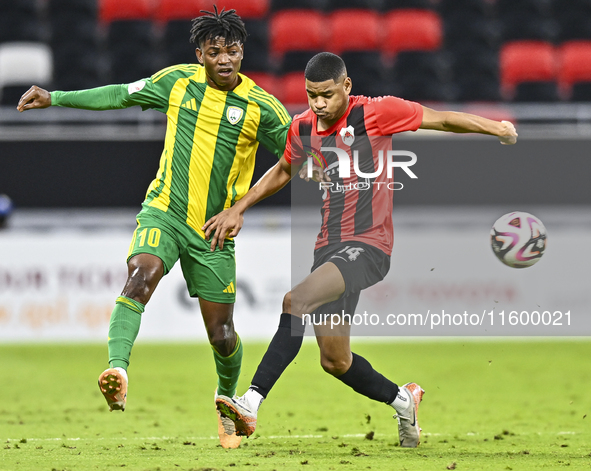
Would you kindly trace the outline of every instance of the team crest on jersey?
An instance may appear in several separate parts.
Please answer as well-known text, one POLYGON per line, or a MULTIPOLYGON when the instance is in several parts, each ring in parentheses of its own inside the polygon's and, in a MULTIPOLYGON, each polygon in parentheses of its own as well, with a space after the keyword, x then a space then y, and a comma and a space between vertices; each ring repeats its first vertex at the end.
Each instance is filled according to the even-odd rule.
POLYGON ((352 125, 349 126, 345 128, 342 128, 339 132, 340 137, 341 135, 342 140, 345 145, 350 146, 354 143, 355 140, 354 129, 352 125))
POLYGON ((242 118, 244 112, 242 108, 232 106, 227 108, 227 111, 226 116, 229 122, 233 125, 237 124, 242 118))

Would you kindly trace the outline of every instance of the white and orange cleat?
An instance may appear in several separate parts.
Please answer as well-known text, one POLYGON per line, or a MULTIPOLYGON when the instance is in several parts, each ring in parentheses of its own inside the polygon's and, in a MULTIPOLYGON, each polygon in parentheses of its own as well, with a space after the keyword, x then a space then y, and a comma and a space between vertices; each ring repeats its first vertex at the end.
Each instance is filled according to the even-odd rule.
POLYGON ((254 433, 257 421, 257 412, 250 409, 250 407, 242 397, 235 396, 232 398, 221 395, 216 397, 216 407, 221 416, 228 418, 233 422, 236 431, 236 435, 248 437, 254 433))
POLYGON ((98 382, 100 391, 104 396, 111 411, 116 410, 125 411, 126 403, 128 384, 127 373, 121 368, 109 368, 100 375, 98 382))
POLYGON ((230 418, 223 416, 217 408, 217 401, 218 397, 216 388, 216 392, 214 398, 216 406, 216 411, 218 419, 218 435, 221 446, 225 449, 234 449, 239 447, 242 437, 237 435, 234 423, 230 418))
POLYGON ((405 415, 398 413, 394 416, 398 422, 400 447, 416 448, 420 442, 420 433, 422 429, 419 427, 418 420, 418 408, 423 396, 425 392, 417 383, 407 383, 400 389, 404 389, 407 393, 411 400, 411 404, 409 406, 405 415))

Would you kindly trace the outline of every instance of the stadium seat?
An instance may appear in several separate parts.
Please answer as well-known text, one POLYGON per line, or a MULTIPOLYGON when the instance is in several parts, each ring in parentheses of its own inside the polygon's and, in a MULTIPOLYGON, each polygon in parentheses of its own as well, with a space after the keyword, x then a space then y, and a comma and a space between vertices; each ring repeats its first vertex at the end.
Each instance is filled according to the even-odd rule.
POLYGON ((499 34, 498 27, 495 21, 475 13, 465 12, 455 12, 447 17, 445 21, 445 42, 446 48, 454 51, 463 51, 467 49, 471 49, 490 50, 496 47, 499 41, 499 34))
POLYGON ((134 82, 142 78, 148 77, 154 74, 159 67, 155 64, 154 56, 152 51, 142 48, 124 47, 114 52, 111 56, 110 71, 111 73, 109 82, 114 83, 129 83, 134 82))
POLYGON ((96 18, 89 16, 86 12, 82 12, 74 10, 66 10, 60 14, 50 18, 51 37, 50 41, 53 48, 57 48, 64 44, 77 43, 82 43, 90 45, 95 45, 98 40, 98 31, 96 18))
POLYGON ((313 56, 322 51, 318 50, 312 51, 292 51, 285 53, 278 64, 275 69, 279 74, 284 75, 293 72, 299 72, 304 71, 308 62, 313 56))
POLYGON ((0 12, 0 43, 15 41, 26 41, 33 42, 42 40, 42 28, 40 22, 36 16, 31 16, 29 12, 18 10, 11 10, 13 11, 0 12))
POLYGON ((408 100, 420 102, 444 102, 455 101, 455 97, 451 85, 439 81, 433 78, 425 76, 418 76, 401 83, 395 83, 395 95, 408 100))
POLYGON ((321 11, 325 9, 328 0, 271 0, 271 10, 274 12, 282 10, 297 9, 309 9, 321 11))
POLYGON ((403 51, 396 56, 393 69, 395 79, 399 79, 403 78, 407 75, 422 75, 435 77, 439 79, 445 79, 450 72, 449 69, 450 65, 447 60, 447 57, 443 54, 438 52, 424 51, 403 51))
POLYGON ((461 14, 485 18, 492 17, 493 11, 493 4, 486 0, 441 0, 439 6, 439 10, 444 17, 446 18, 451 15, 461 14))
POLYGON ((305 78, 303 72, 293 72, 280 78, 277 90, 278 94, 277 97, 284 105, 299 105, 306 104, 308 99, 305 87, 305 78))
POLYGON ((573 41, 565 43, 559 48, 559 63, 558 80, 561 85, 566 86, 570 86, 576 82, 587 82, 591 81, 591 40, 587 41, 573 41))
POLYGON ((269 38, 268 23, 266 20, 246 19, 244 22, 248 36, 245 45, 245 52, 242 66, 245 70, 258 71, 268 71, 270 67, 269 54, 269 38))
POLYGON ((591 82, 578 82, 573 84, 571 91, 570 100, 574 102, 584 102, 591 101, 591 82))
POLYGON ((196 61, 195 50, 195 46, 190 41, 190 37, 191 21, 187 19, 183 20, 171 20, 165 24, 163 38, 163 60, 168 65, 183 63, 190 63, 196 61))
POLYGON ((591 0, 570 0, 566 1, 562 0, 552 0, 552 16, 560 21, 560 23, 571 18, 591 18, 591 0))
POLYGON ((8 13, 17 12, 25 13, 31 16, 36 17, 38 13, 38 9, 39 3, 35 0, 0 0, 0 16, 8 13))
POLYGON ((437 6, 437 1, 433 0, 384 0, 382 9, 386 11, 398 9, 433 9, 437 6))
POLYGON ((261 19, 266 16, 270 8, 270 0, 201 0, 201 8, 205 10, 213 11, 213 4, 216 4, 219 12, 223 7, 226 10, 235 9, 238 15, 243 19, 261 19))
POLYGON ((549 17, 552 13, 549 1, 543 0, 496 0, 496 7, 499 17, 503 17, 511 13, 520 12, 536 17, 549 17))
POLYGON ((538 81, 534 82, 520 82, 516 87, 513 101, 518 102, 555 102, 559 100, 557 85, 555 82, 549 81, 538 81))
POLYGON ((352 79, 353 84, 352 95, 380 96, 392 93, 390 70, 384 66, 381 60, 380 53, 376 51, 353 51, 349 52, 345 52, 341 55, 347 67, 348 76, 352 79))
POLYGON ((332 13, 329 17, 329 31, 328 50, 338 54, 344 51, 367 50, 371 50, 378 49, 380 45, 380 31, 381 31, 378 13, 370 10, 349 9, 345 10, 338 10, 332 13), (355 24, 354 28, 350 27, 355 24))
POLYGON ((491 50, 487 51, 475 48, 471 49, 466 48, 459 53, 452 56, 452 68, 454 77, 458 79, 461 77, 476 74, 482 76, 487 76, 498 80, 498 73, 499 69, 498 60, 498 55, 491 50))
POLYGON ((106 82, 100 78, 100 63, 98 51, 96 47, 90 48, 87 44, 71 42, 73 43, 64 43, 54 49, 53 58, 54 56, 54 88, 61 90, 73 90, 90 88, 98 86, 106 82))
POLYGON ((276 91, 276 85, 277 81, 275 76, 272 74, 263 72, 249 71, 245 71, 241 70, 241 74, 242 73, 254 81, 257 85, 270 94, 275 95, 276 91))
POLYGON ((109 50, 113 51, 120 47, 126 47, 127 45, 140 46, 147 48, 151 48, 154 40, 152 25, 151 21, 139 20, 120 20, 112 22, 109 26, 107 42, 109 50))
POLYGON ((558 39, 563 42, 565 41, 578 40, 591 40, 591 14, 584 14, 574 11, 568 11, 564 14, 559 16, 558 21, 559 28, 558 39))
POLYGON ((529 40, 554 41, 558 34, 558 24, 554 19, 546 18, 522 11, 519 11, 514 13, 510 13, 503 17, 502 22, 502 36, 504 41, 529 40))
POLYGON ((163 22, 167 22, 175 20, 190 20, 202 14, 199 11, 203 9, 207 10, 208 8, 204 7, 202 0, 157 0, 154 11, 154 18, 159 21, 163 22))
POLYGON ((2 104, 16 104, 13 100, 20 98, 20 95, 33 84, 41 86, 47 86, 51 83, 52 77, 52 66, 53 62, 51 50, 46 44, 38 43, 16 42, 10 43, 0 44, 0 87, 3 91, 2 104), (11 93, 8 93, 8 87, 11 87, 11 93))
POLYGON ((274 14, 271 19, 270 26, 270 44, 272 53, 276 55, 281 55, 288 51, 309 50, 319 50, 323 49, 325 45, 324 41, 325 37, 326 23, 322 14, 314 10, 285 10, 274 14))
POLYGON ((396 57, 393 69, 393 83, 398 94, 404 98, 412 100, 443 101, 452 101, 452 87, 445 85, 452 79, 448 61, 444 55, 436 52, 418 51, 406 51, 399 53, 396 57))
POLYGON ((110 23, 108 30, 108 37, 107 41, 111 65, 111 82, 128 83, 153 74, 156 68, 153 46, 154 37, 152 29, 152 22, 145 20, 117 20, 110 23))
POLYGON ((96 19, 98 15, 98 6, 96 0, 48 0, 48 11, 51 17, 57 17, 64 13, 75 13, 88 16, 96 19))
POLYGON ((329 11, 344 9, 358 9, 381 10, 383 7, 383 0, 328 0, 325 9, 329 11))
POLYGON ((384 37, 382 41, 382 52, 392 55, 401 51, 414 50, 435 50, 440 48, 442 41, 442 23, 440 18, 435 12, 427 10, 395 10, 386 14, 383 23, 384 37))
POLYGON ((151 0, 127 0, 123 1, 119 0, 99 0, 99 16, 101 21, 108 23, 117 20, 142 20, 149 19, 152 15, 152 4, 151 0))
POLYGON ((519 41, 504 44, 500 52, 500 69, 501 85, 506 92, 510 92, 516 85, 522 82, 539 82, 543 81, 550 82, 554 81, 556 76, 556 56, 554 48, 552 44, 540 41, 519 41))
POLYGON ((457 94, 456 99, 460 102, 496 102, 501 100, 499 83, 498 79, 488 74, 472 73, 456 77, 457 94))

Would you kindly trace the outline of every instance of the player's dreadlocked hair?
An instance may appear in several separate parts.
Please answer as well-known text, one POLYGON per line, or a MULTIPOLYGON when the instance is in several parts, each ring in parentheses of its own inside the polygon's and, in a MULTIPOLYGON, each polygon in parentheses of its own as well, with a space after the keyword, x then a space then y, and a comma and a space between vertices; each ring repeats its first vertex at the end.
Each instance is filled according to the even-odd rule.
POLYGON ((307 64, 305 70, 305 78, 312 82, 322 82, 333 79, 336 83, 343 75, 346 75, 346 67, 342 58, 337 55, 327 52, 322 52, 312 57, 307 64))
POLYGON ((192 20, 192 24, 190 41, 199 47, 208 40, 212 40, 219 36, 225 38, 225 44, 231 44, 235 42, 245 43, 247 37, 247 33, 243 22, 234 9, 226 11, 223 9, 219 14, 215 4, 213 12, 202 10, 200 12, 205 14, 192 20))

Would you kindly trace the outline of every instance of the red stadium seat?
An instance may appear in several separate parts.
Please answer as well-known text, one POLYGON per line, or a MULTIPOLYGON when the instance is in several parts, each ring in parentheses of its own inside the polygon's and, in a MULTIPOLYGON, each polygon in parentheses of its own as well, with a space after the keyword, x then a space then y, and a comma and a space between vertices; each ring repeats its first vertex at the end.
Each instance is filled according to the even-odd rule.
POLYGON ((385 36, 381 44, 383 52, 387 54, 396 54, 401 51, 417 50, 432 51, 440 48, 442 43, 442 21, 438 14, 433 11, 428 10, 410 9, 393 10, 385 16, 382 26, 385 36))
POLYGON ((568 87, 577 82, 591 82, 591 41, 570 41, 562 44, 559 51, 559 66, 558 77, 559 83, 563 86, 568 87))
POLYGON ((270 6, 270 0, 201 0, 201 5, 203 10, 213 11, 213 4, 216 4, 219 12, 224 7, 226 10, 235 9, 237 14, 243 19, 260 19, 265 17, 269 10, 270 6))
POLYGON ((500 73, 502 89, 511 90, 519 83, 526 82, 554 81, 556 75, 556 57, 555 50, 552 44, 544 41, 516 41, 503 44, 500 54, 500 73))
POLYGON ((374 50, 379 48, 381 31, 378 13, 370 10, 357 9, 337 10, 330 15, 330 32, 328 49, 338 54, 345 51, 374 50))
POLYGON ((200 15, 200 10, 205 9, 202 0, 158 0, 156 4, 154 15, 155 19, 163 22, 167 22, 173 20, 187 20, 192 19, 200 15))
POLYGON ((289 51, 320 50, 325 48, 324 42, 326 25, 322 14, 315 10, 284 10, 272 15, 270 26, 270 46, 273 54, 281 55, 289 51))
POLYGON ((280 80, 280 85, 277 91, 278 93, 277 98, 286 105, 304 105, 308 103, 308 99, 305 87, 305 78, 303 72, 294 72, 283 76, 280 80))
POLYGON ((152 0, 127 0, 123 1, 119 0, 99 0, 99 16, 101 21, 106 22, 110 22, 114 20, 126 20, 149 19, 152 14, 152 0))
POLYGON ((256 72, 240 71, 245 75, 251 79, 261 88, 270 94, 275 95, 277 91, 276 83, 276 79, 274 75, 268 73, 262 72, 256 72))

